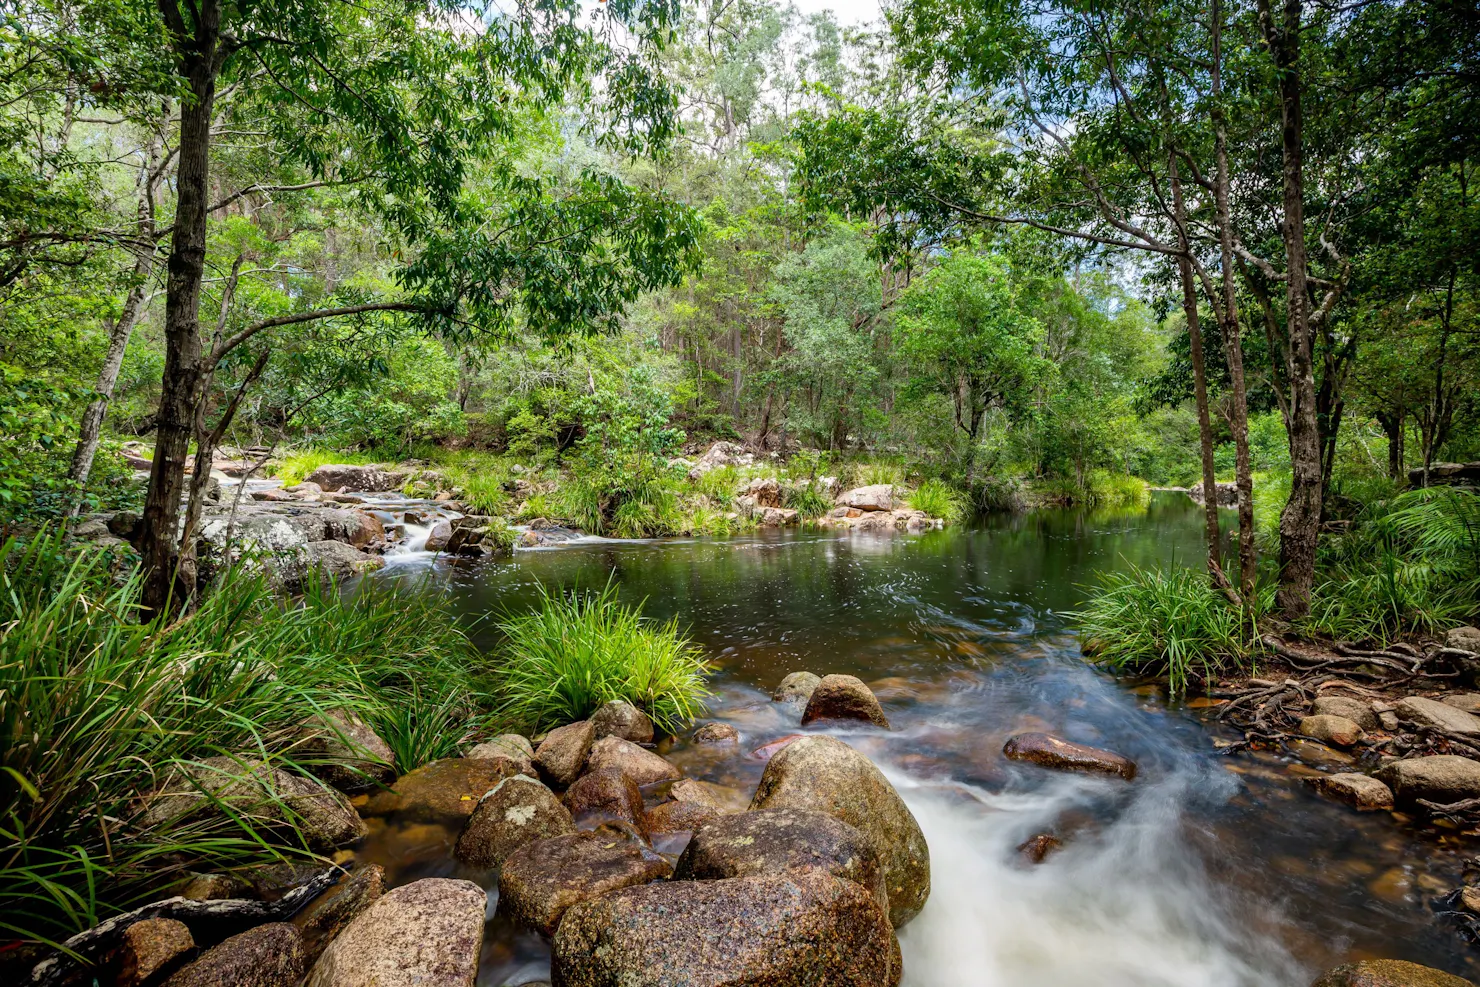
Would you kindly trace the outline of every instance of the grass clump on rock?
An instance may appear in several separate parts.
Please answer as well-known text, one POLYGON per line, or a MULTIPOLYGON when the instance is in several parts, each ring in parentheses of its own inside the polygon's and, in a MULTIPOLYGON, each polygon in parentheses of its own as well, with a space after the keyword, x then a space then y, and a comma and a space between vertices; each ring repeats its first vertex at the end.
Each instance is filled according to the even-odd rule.
POLYGON ((510 719, 536 730, 587 718, 604 703, 621 699, 643 710, 663 733, 676 733, 704 711, 709 693, 704 680, 711 670, 702 653, 678 628, 676 621, 658 622, 619 602, 613 585, 595 593, 541 591, 540 606, 531 613, 507 617, 499 626, 507 639, 504 657, 494 672, 497 688, 505 696, 502 712, 510 719))

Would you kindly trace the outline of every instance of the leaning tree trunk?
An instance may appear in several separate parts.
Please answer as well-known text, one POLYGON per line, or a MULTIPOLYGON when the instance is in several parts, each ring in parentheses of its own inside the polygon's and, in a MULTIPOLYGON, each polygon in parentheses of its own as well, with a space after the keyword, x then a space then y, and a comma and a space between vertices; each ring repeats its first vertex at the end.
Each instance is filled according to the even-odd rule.
POLYGON ((157 421, 157 437, 139 544, 144 570, 143 604, 148 615, 165 613, 172 600, 185 600, 193 589, 179 570, 179 527, 189 443, 193 436, 204 380, 199 314, 206 250, 210 139, 218 60, 219 5, 208 1, 200 5, 193 38, 177 37, 177 44, 188 47, 181 59, 181 69, 193 97, 182 106, 176 179, 176 214, 169 259, 164 333, 166 356, 157 421))

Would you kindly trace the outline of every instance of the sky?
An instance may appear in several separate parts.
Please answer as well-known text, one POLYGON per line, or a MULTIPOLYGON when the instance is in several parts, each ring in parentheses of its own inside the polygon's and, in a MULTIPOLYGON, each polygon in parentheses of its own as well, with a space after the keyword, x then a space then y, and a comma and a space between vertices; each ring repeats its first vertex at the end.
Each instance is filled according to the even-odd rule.
POLYGON ((793 0, 796 7, 805 15, 827 9, 832 10, 838 23, 845 25, 856 25, 879 20, 881 16, 879 0, 793 0))

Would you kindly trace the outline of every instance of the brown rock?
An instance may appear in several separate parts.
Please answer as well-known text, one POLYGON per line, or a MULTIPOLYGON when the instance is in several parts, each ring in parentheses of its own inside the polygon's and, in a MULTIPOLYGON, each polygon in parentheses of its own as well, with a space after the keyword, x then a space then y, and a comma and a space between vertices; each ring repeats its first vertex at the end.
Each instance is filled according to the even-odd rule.
POLYGON ((889 729, 889 723, 877 699, 867 685, 854 676, 831 674, 822 678, 808 700, 801 722, 805 725, 820 720, 853 720, 870 722, 885 729, 889 729))
POLYGON ((482 759, 506 762, 512 773, 539 777, 533 761, 533 749, 528 740, 519 735, 511 734, 497 737, 479 744, 468 750, 464 756, 471 759, 482 759), (513 738, 524 742, 522 746, 507 738, 513 738))
POLYGON ((564 788, 575 781, 584 767, 595 737, 594 725, 588 720, 575 722, 551 731, 539 745, 534 758, 534 762, 541 775, 551 784, 564 788))
POLYGON ((635 744, 610 735, 597 741, 591 748, 587 763, 587 771, 596 771, 608 768, 617 769, 628 776, 641 787, 682 778, 682 771, 660 756, 635 744))
POLYGON ((581 831, 573 835, 538 841, 523 846, 506 859, 499 880, 499 910, 519 926, 553 936, 567 908, 616 890, 667 877, 672 872, 669 863, 634 842, 581 831))
POLYGON ((856 882, 871 894, 883 910, 888 911, 888 897, 883 867, 873 843, 859 830, 825 813, 792 809, 770 809, 718 817, 697 829, 675 867, 674 880, 712 880, 761 875, 793 875, 817 871, 856 882))
POLYGON ((895 488, 889 484, 878 484, 852 489, 841 494, 834 500, 837 505, 851 508, 866 512, 885 511, 893 511, 895 504, 895 488))
POLYGON ((187 959, 196 947, 189 929, 183 922, 166 918, 153 918, 136 922, 124 931, 119 949, 119 967, 115 987, 138 987, 156 978, 161 978, 187 959))
POLYGON ((719 806, 698 802, 673 800, 656 806, 645 814, 642 829, 651 836, 694 831, 704 824, 723 814, 719 806))
POLYGON ((802 734, 792 734, 766 744, 751 751, 751 756, 763 761, 767 761, 793 742, 807 736, 802 734))
POLYGON ((1471 714, 1480 714, 1480 694, 1471 693, 1455 694, 1443 697, 1443 702, 1456 708, 1471 714))
POLYGON ((1354 722, 1364 731, 1375 731, 1380 729, 1380 723, 1376 714, 1370 704, 1360 700, 1343 696, 1320 696, 1312 703, 1312 715, 1331 715, 1344 717, 1354 722))
POLYGON ((371 864, 361 868, 308 907, 295 921, 302 935, 305 966, 311 967, 328 946, 350 923, 378 900, 384 893, 384 871, 379 865, 371 864))
POLYGON ((483 796, 459 836, 454 851, 455 859, 470 866, 489 869, 500 867, 509 854, 527 843, 572 833, 577 831, 570 813, 555 794, 536 779, 520 774, 505 779, 483 796))
POLYGON ((350 711, 334 710, 317 714, 303 721, 292 749, 292 756, 295 761, 337 789, 348 792, 359 792, 391 781, 395 778, 394 754, 386 743, 359 717, 350 711))
POLYGON ((515 773, 511 761, 487 759, 447 758, 431 762, 398 779, 391 790, 376 792, 369 799, 363 811, 368 816, 395 815, 406 821, 461 823, 471 816, 482 796, 515 773))
POLYGON ((1403 718, 1423 725, 1436 727, 1446 732, 1463 736, 1480 736, 1480 718, 1448 704, 1436 700, 1419 697, 1407 697, 1394 704, 1395 711, 1403 718))
POLYGON ((430 526, 426 540, 423 546, 423 551, 434 552, 440 552, 447 548, 452 536, 453 530, 450 520, 443 518, 439 518, 430 526))
POLYGON ((1471 798, 1480 797, 1480 763, 1457 755, 1431 755, 1390 762, 1377 772, 1377 777, 1392 789, 1396 805, 1410 805, 1420 799, 1440 804, 1449 804, 1471 798))
POLYGON ((1393 807, 1393 793, 1389 787, 1378 779, 1357 772, 1345 772, 1313 779, 1312 785, 1320 794, 1349 804, 1362 811, 1386 810, 1393 807))
POLYGON ((1343 716, 1327 714, 1319 714, 1302 718, 1299 724, 1299 732, 1304 736, 1340 747, 1350 747, 1365 737, 1363 729, 1354 721, 1343 716))
POLYGON ((824 812, 860 830, 870 841, 884 863, 891 921, 896 928, 903 927, 921 910, 930 891, 930 857, 925 838, 912 814, 887 779, 868 758, 833 737, 809 736, 794 741, 770 759, 751 803, 751 809, 787 808, 824 812))
POLYGON ((304 967, 301 936, 294 926, 284 923, 272 923, 254 928, 229 938, 207 951, 198 959, 178 971, 166 981, 166 987, 296 987, 303 975, 304 967))
POLYGON ((180 895, 190 900, 205 901, 224 900, 240 896, 243 884, 237 879, 227 875, 215 874, 199 874, 191 877, 180 891, 180 895))
POLYGON ((1476 987, 1472 982, 1425 966, 1398 960, 1368 960, 1339 966, 1327 972, 1314 983, 1311 987, 1476 987))
POLYGON ((819 871, 794 875, 763 875, 716 881, 669 882, 621 890, 571 908, 554 941, 554 981, 565 987, 743 987, 789 987, 803 984, 830 987, 889 987, 897 981, 896 949, 887 918, 872 897, 858 884, 819 871))
POLYGON ((473 987, 477 974, 488 895, 472 882, 429 877, 389 891, 356 918, 333 940, 314 966, 303 987, 473 987))
POLYGON ((368 511, 357 511, 358 519, 358 526, 350 532, 347 540, 349 544, 356 548, 363 549, 380 548, 386 543, 386 532, 383 522, 374 514, 368 511))
POLYGON ((1027 761, 1046 768, 1112 774, 1131 781, 1136 776, 1136 766, 1134 762, 1116 753, 1070 742, 1042 733, 1024 733, 1011 738, 1004 747, 1004 755, 1012 760, 1027 761))
POLYGON ((719 723, 707 723, 698 728, 692 735, 693 743, 714 745, 723 744, 738 744, 740 735, 737 729, 729 724, 719 723))
POLYGON ((1050 853, 1062 847, 1062 841, 1047 833, 1037 835, 1017 847, 1018 853, 1028 862, 1034 864, 1042 863, 1050 853))
POLYGON ((670 786, 668 794, 672 799, 683 802, 693 802, 712 806, 726 813, 746 811, 750 800, 749 796, 737 789, 726 786, 693 779, 683 779, 670 786))
POLYGON ((614 700, 603 705, 591 715, 590 719, 595 729, 596 740, 610 736, 640 744, 652 742, 654 735, 653 725, 647 714, 626 701, 614 700))
POLYGON ((585 773, 566 792, 565 803, 570 815, 584 828, 593 828, 603 822, 616 821, 633 826, 638 833, 643 833, 644 803, 642 794, 636 782, 618 767, 603 767, 585 773))
POLYGON ((782 681, 772 696, 774 701, 805 705, 822 678, 813 673, 803 671, 788 674, 782 681))

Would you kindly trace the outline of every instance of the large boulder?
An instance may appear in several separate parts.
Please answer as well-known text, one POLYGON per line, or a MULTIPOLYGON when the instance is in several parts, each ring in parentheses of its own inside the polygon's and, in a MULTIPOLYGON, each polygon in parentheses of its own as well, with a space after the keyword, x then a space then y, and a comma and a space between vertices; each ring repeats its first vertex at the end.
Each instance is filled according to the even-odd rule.
POLYGON ((297 987, 304 970, 301 935, 294 926, 284 923, 272 923, 254 928, 229 938, 207 951, 198 959, 173 974, 166 982, 166 987, 297 987))
POLYGON ((783 494, 779 482, 773 478, 755 477, 739 490, 738 495, 746 505, 756 508, 782 508, 783 494))
POLYGON ((671 864, 635 842, 589 832, 580 833, 529 843, 513 852, 505 861, 499 877, 499 910, 517 925, 549 936, 554 934, 567 910, 572 906, 617 890, 670 876, 671 864))
POLYGON ((855 676, 831 674, 823 677, 812 692, 801 720, 803 726, 818 720, 852 720, 870 722, 887 730, 890 725, 878 700, 868 686, 855 676))
POLYGON ((873 843, 857 829, 825 813, 792 809, 769 809, 714 818, 697 829, 675 866, 674 879, 713 880, 758 875, 791 875, 820 871, 858 883, 867 890, 887 913, 888 897, 883 868, 873 843))
POLYGON ((1012 760, 1025 761, 1052 769, 1116 775, 1127 780, 1134 779, 1137 769, 1135 762, 1116 753, 1070 742, 1043 733, 1031 732, 1013 736, 1004 747, 1004 755, 1012 760))
POLYGON ((118 965, 114 987, 139 987, 152 982, 156 983, 184 962, 195 951, 195 944, 188 926, 177 920, 166 918, 152 918, 133 923, 124 932, 118 950, 118 965))
POLYGON ((358 715, 346 710, 330 710, 311 716, 300 725, 292 750, 292 757, 297 763, 341 791, 357 792, 391 781, 395 776, 394 755, 389 746, 358 715))
POLYGON ((1390 762, 1377 772, 1377 777, 1392 789, 1397 804, 1410 805, 1420 799, 1439 804, 1449 804, 1468 799, 1480 797, 1480 762, 1456 755, 1432 755, 1390 762))
POLYGON ((296 826, 310 846, 321 851, 352 844, 365 837, 365 825, 342 794, 314 780, 291 774, 256 759, 219 756, 175 766, 169 771, 163 784, 145 797, 137 821, 143 827, 171 826, 186 819, 229 812, 272 824, 296 826))
POLYGON ((1437 728, 1447 733, 1469 737, 1480 736, 1480 718, 1441 701, 1419 697, 1407 697, 1395 703, 1394 708, 1400 717, 1423 725, 1437 728))
POLYGON ((408 821, 461 823, 472 815, 483 795, 517 772, 510 761, 490 759, 448 758, 431 762, 399 778, 391 789, 373 793, 363 810, 367 816, 395 815, 408 821))
POLYGON ((689 470, 688 475, 691 480, 696 480, 712 470, 726 466, 751 465, 754 461, 754 455, 746 451, 742 445, 722 440, 712 444, 709 448, 689 470))
POLYGON ((795 509, 776 507, 759 507, 757 523, 760 528, 779 528, 788 527, 798 524, 800 520, 799 512, 795 509))
POLYGON ((928 846, 915 818, 883 774, 867 757, 833 737, 809 736, 795 740, 771 757, 749 807, 753 810, 783 808, 824 812, 858 829, 871 841, 884 865, 890 919, 896 927, 903 927, 921 910, 930 892, 930 860, 928 846))
POLYGON ((572 817, 585 828, 593 828, 603 822, 613 821, 631 826, 635 832, 642 835, 644 828, 644 800, 637 783, 617 767, 604 767, 582 775, 565 793, 565 805, 572 817))
POLYGON ((896 949, 888 919, 871 896, 857 884, 819 871, 789 875, 763 875, 716 881, 669 882, 617 891, 570 908, 554 939, 553 981, 566 987, 785 987, 804 984, 831 987, 891 987, 899 980, 896 949))
POLYGON ((452 520, 451 525, 452 530, 443 549, 447 553, 476 558, 512 554, 515 535, 502 518, 479 516, 465 516, 452 520))
POLYGON ((456 859, 470 866, 488 869, 500 867, 510 853, 529 842, 573 833, 576 829, 570 813, 555 794, 539 781, 521 773, 505 779, 482 797, 459 837, 454 850, 456 859))
POLYGON ((440 552, 447 548, 452 536, 453 530, 452 523, 448 519, 440 518, 431 524, 425 541, 422 547, 424 551, 435 552, 440 552))
POLYGON ((774 701, 795 704, 806 705, 822 678, 811 672, 802 671, 787 674, 771 697, 774 701))
POLYGON ((1457 650, 1480 654, 1480 628, 1466 625, 1450 629, 1446 634, 1445 641, 1446 647, 1457 650))
POLYGON ((323 492, 344 492, 351 493, 384 492, 397 490, 406 482, 406 474, 387 471, 376 465, 331 464, 318 467, 305 480, 317 484, 323 492))
POLYGON ((647 714, 630 703, 614 699, 599 708, 590 716, 597 740, 610 736, 640 744, 651 743, 654 736, 653 724, 647 714))
POLYGON ((616 737, 609 736, 596 741, 590 750, 587 762, 587 771, 596 771, 609 768, 621 771, 642 787, 682 778, 682 771, 660 756, 637 745, 616 737))
POLYGON ((537 748, 533 762, 542 776, 555 786, 566 787, 575 781, 584 767, 595 737, 594 725, 587 719, 560 727, 550 732, 537 748))
POLYGON ((372 864, 362 867, 311 905, 294 921, 302 934, 305 965, 311 967, 327 947, 351 922, 375 903, 385 892, 383 867, 372 864))
POLYGON ((473 987, 477 974, 488 895, 472 882, 429 877, 397 888, 380 897, 335 938, 313 967, 303 987, 473 987))
POLYGON ((851 489, 839 495, 835 500, 836 505, 865 512, 890 511, 894 510, 896 501, 896 490, 892 484, 878 484, 851 489))
POLYGON ((1476 987, 1471 981, 1428 967, 1406 961, 1382 959, 1362 961, 1339 966, 1322 975, 1311 987, 1476 987))

